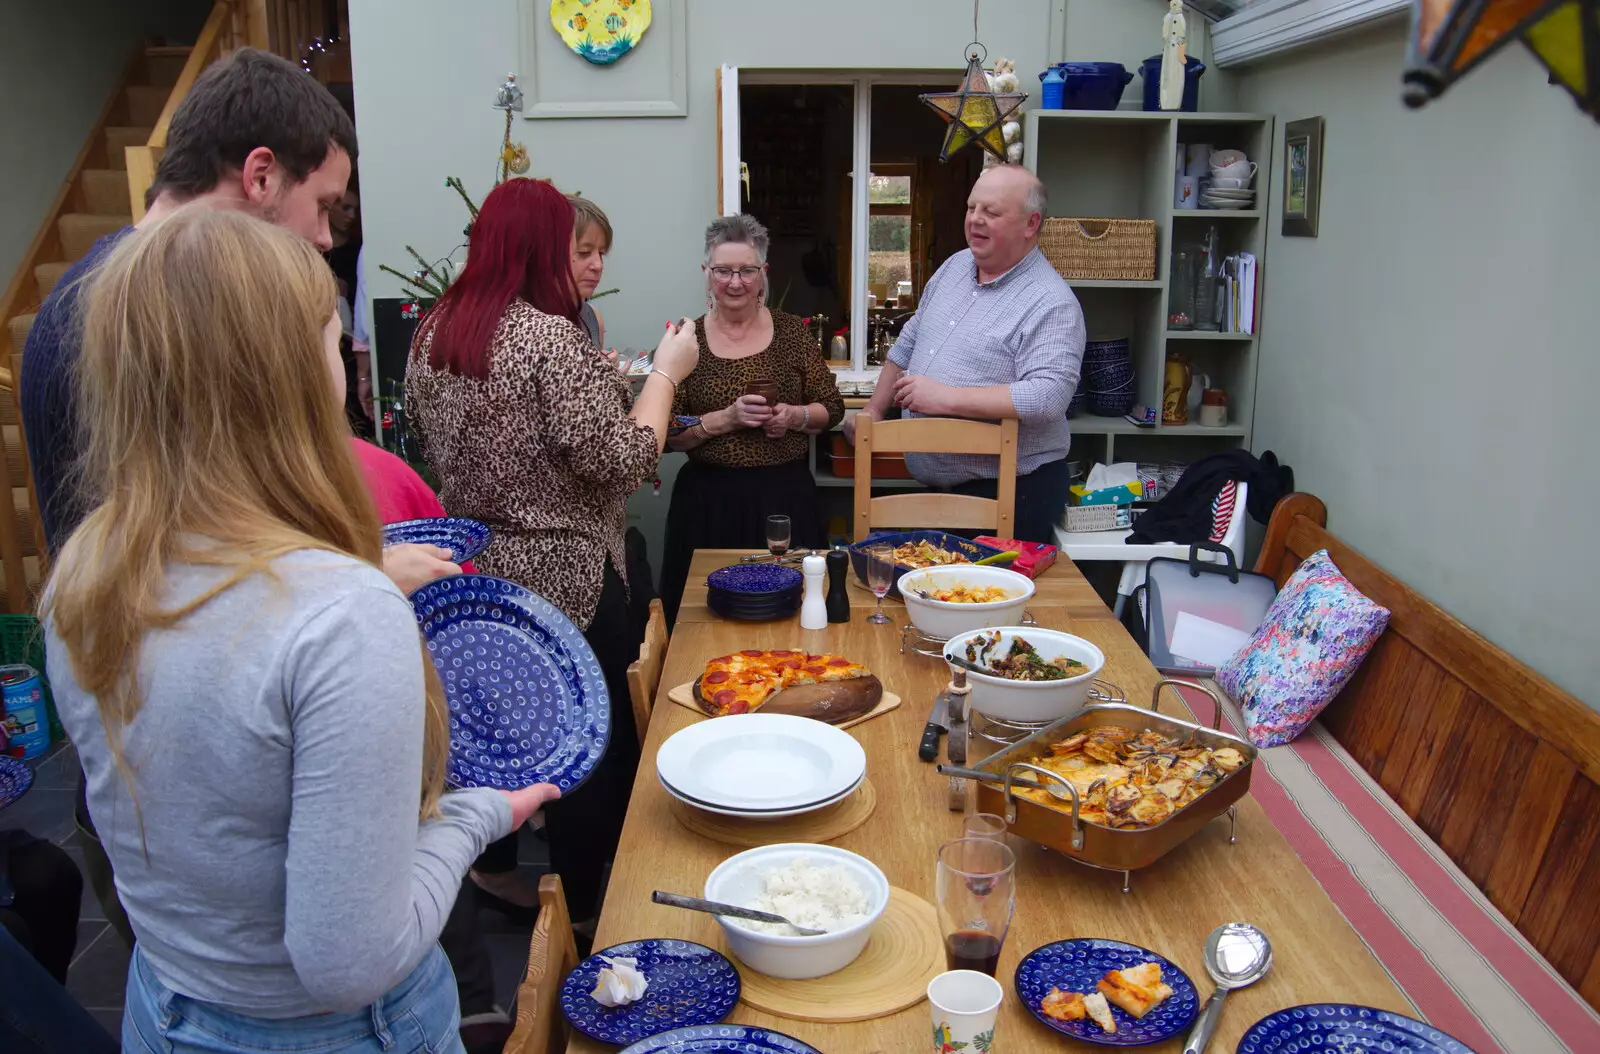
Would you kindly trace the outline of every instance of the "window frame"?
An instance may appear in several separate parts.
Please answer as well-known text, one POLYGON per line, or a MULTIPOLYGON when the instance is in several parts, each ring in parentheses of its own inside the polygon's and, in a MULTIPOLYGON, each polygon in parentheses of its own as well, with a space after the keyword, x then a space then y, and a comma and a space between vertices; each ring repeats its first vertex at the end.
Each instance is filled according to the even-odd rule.
MULTIPOLYGON (((852 174, 871 171, 871 92, 874 85, 936 85, 957 83, 963 70, 956 68, 881 70, 736 67, 737 85, 851 85, 854 90, 854 113, 852 174)), ((851 203, 851 319, 865 319, 868 315, 867 307, 870 218, 870 179, 852 179, 851 203)), ((836 367, 853 373, 875 375, 880 367, 866 367, 868 326, 853 323, 850 328, 850 367, 836 367)), ((725 85, 722 97, 737 107, 737 93, 725 85)), ((910 204, 891 208, 902 208, 910 216, 910 204)))
POLYGON ((1412 0, 1264 0, 1227 18, 1218 21, 1210 27, 1211 53, 1214 64, 1222 68, 1239 67, 1384 20, 1406 13, 1412 9, 1412 0))

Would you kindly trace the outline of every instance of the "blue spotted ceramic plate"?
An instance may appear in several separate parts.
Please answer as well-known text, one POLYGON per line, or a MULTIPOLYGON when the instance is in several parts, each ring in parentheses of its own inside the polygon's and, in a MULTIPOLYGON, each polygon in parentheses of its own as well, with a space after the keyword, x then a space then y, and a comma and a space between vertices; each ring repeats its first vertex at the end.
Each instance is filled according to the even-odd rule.
POLYGON ((486 786, 510 790, 540 782, 555 783, 565 795, 580 786, 602 758, 610 736, 610 699, 598 660, 578 628, 547 600, 509 581, 481 575, 458 575, 439 579, 413 592, 410 599, 449 701, 451 733, 450 783, 459 786, 486 786))
POLYGON ((1197 1015, 1199 1000, 1193 983, 1181 969, 1160 955, 1135 945, 1103 939, 1083 938, 1056 942, 1031 951, 1018 966, 1014 985, 1024 1005, 1043 1023, 1058 1032, 1086 1042, 1119 1046, 1143 1045, 1168 1039, 1187 1030, 1197 1015), (1069 992, 1095 993, 1097 982, 1110 970, 1133 967, 1150 961, 1160 964, 1163 980, 1175 993, 1139 1020, 1113 1005, 1111 1010, 1118 1031, 1106 1034, 1092 1020, 1060 1021, 1045 1015, 1040 1005, 1053 987, 1069 992))
POLYGON ((0 810, 15 802, 24 795, 33 782, 34 774, 27 764, 18 758, 7 756, 0 756, 0 810))
POLYGON ((1345 1004, 1309 1004, 1279 1010, 1255 1023, 1240 1040, 1236 1054, 1296 1054, 1300 1052, 1333 1051, 1342 1054, 1365 1054, 1369 1051, 1385 1054, 1473 1054, 1465 1044, 1423 1022, 1375 1008, 1345 1004))
POLYGON ((383 529, 385 546, 405 543, 434 545, 451 550, 453 562, 458 563, 471 559, 486 549, 492 540, 492 531, 485 524, 466 518, 437 517, 411 520, 385 525, 383 529))
POLYGON ((803 574, 795 568, 772 563, 741 563, 720 568, 710 573, 707 578, 707 586, 726 595, 740 595, 749 597, 766 596, 801 587, 803 583, 803 574))
POLYGON ((788 1035, 753 1026, 721 1024, 678 1029, 648 1038, 626 1048, 620 1054, 822 1054, 816 1048, 788 1035))
POLYGON ((742 990, 738 973, 729 959, 707 946, 679 940, 651 939, 619 944, 590 956, 568 975, 561 990, 561 1009, 575 1029, 603 1043, 624 1046, 674 1029, 719 1023, 732 1011, 742 990), (600 956, 634 958, 648 985, 641 1001, 611 1009, 592 999, 598 973, 607 966, 600 956))

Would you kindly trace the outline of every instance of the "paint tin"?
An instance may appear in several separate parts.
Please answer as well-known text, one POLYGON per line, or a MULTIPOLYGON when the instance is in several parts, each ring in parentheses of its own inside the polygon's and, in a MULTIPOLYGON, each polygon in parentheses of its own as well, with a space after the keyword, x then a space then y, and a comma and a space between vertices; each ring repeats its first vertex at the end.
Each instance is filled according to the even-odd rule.
POLYGON ((0 665, 0 696, 3 700, 5 733, 9 741, 6 753, 28 760, 38 757, 48 749, 50 742, 50 726, 39 674, 28 665, 0 665))

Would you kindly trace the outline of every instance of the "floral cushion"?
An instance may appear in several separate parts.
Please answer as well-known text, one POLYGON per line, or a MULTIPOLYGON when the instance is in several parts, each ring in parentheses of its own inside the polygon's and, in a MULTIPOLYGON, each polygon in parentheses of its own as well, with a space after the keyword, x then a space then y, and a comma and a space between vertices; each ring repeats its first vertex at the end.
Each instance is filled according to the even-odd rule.
POLYGON ((1333 563, 1325 549, 1308 556, 1283 586, 1251 640, 1217 672, 1217 681, 1241 707, 1249 740, 1261 748, 1289 743, 1332 701, 1359 666, 1388 623, 1391 612, 1360 593, 1333 563))

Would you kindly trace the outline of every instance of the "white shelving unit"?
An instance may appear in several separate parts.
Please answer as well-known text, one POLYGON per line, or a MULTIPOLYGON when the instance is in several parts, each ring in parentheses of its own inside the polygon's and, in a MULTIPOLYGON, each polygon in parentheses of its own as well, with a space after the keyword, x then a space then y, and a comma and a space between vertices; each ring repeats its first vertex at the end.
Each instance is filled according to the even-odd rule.
POLYGON ((1084 309, 1090 340, 1126 337, 1131 341, 1139 404, 1159 408, 1168 353, 1181 350, 1193 368, 1229 393, 1229 424, 1218 428, 1189 425, 1143 428, 1120 418, 1102 418, 1082 412, 1070 422, 1074 437, 1074 455, 1082 460, 1185 460, 1213 450, 1249 444, 1253 422, 1261 320, 1258 314, 1255 334, 1168 330, 1166 321, 1173 246, 1201 242, 1210 226, 1217 226, 1223 252, 1249 251, 1265 267, 1268 182, 1275 121, 1269 114, 1034 110, 1026 116, 1025 164, 1043 180, 1049 193, 1051 214, 1058 217, 1151 219, 1157 222, 1157 278, 1152 281, 1068 280, 1084 309), (1189 142, 1242 150, 1261 167, 1255 183, 1258 207, 1248 210, 1182 210, 1172 207, 1178 146, 1189 142))

